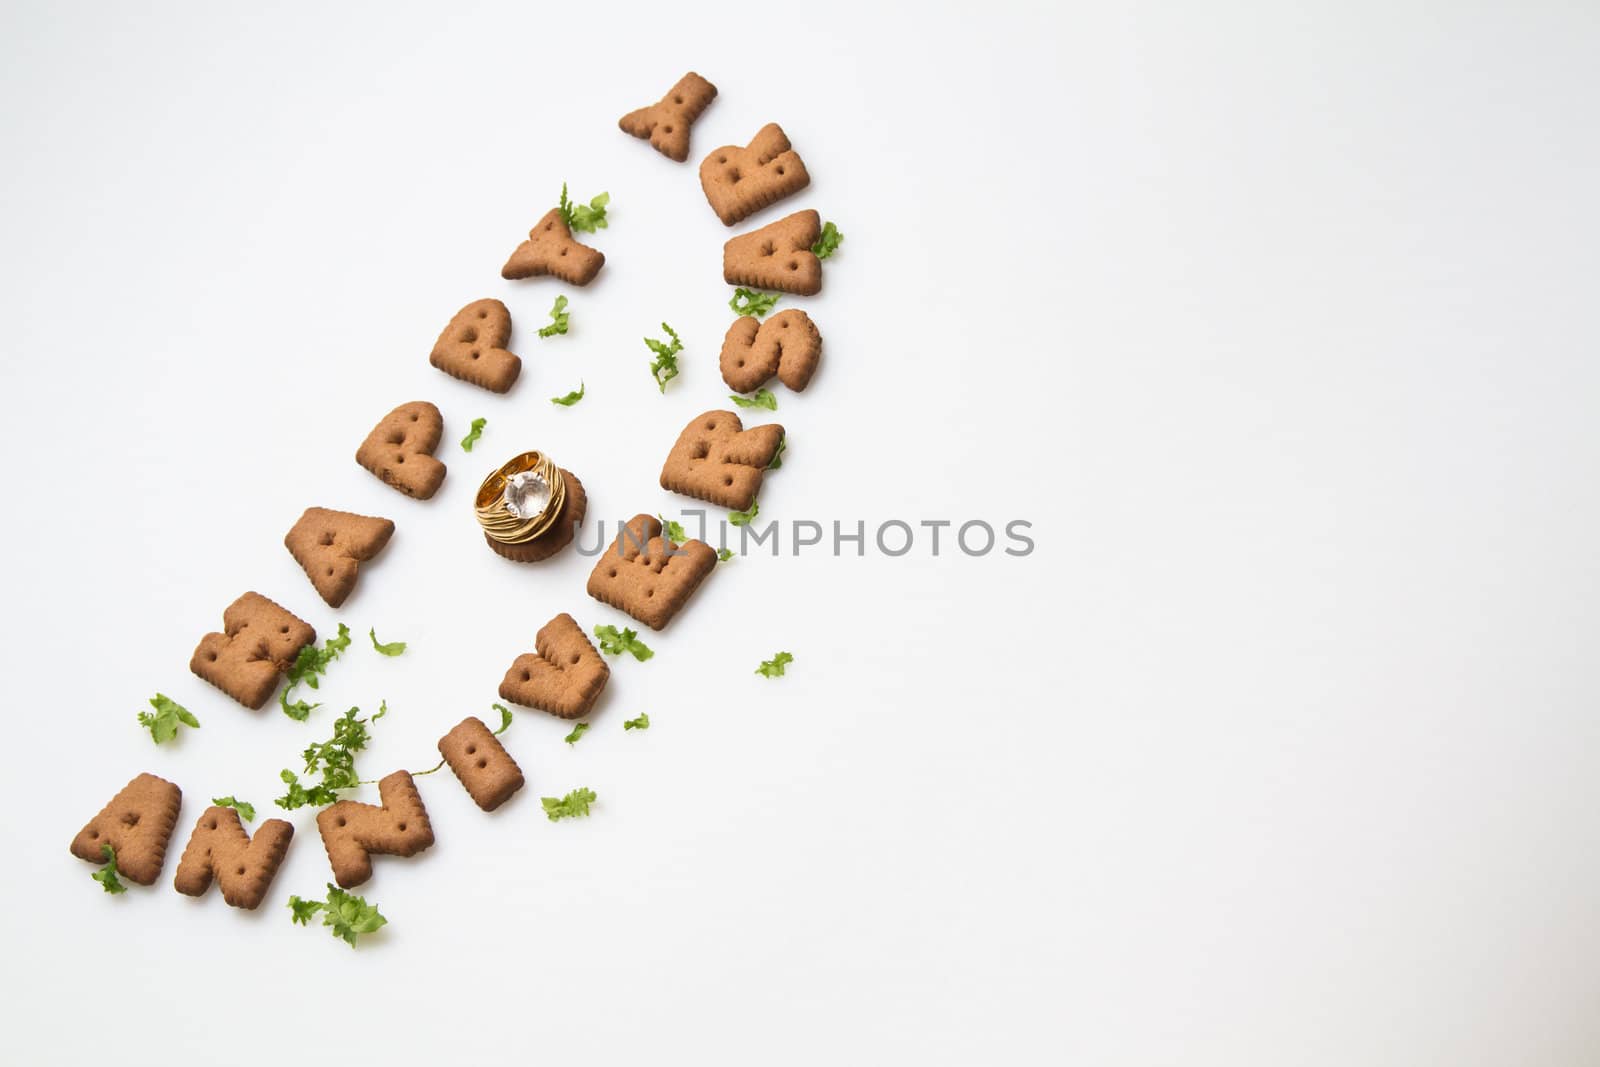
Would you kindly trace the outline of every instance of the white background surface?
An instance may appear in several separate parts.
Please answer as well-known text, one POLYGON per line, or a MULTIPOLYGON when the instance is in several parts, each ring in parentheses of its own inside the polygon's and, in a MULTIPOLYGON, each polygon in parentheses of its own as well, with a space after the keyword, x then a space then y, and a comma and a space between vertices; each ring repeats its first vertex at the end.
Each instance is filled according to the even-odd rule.
POLYGON ((1296 5, 880 11, 867 5, 451 8, 7 5, 0 31, 3 388, 10 449, 3 533, 7 719, 3 1040, 17 1062, 300 1062, 312 1057, 602 1063, 1576 1064, 1597 1047, 1596 548, 1597 19, 1583 4, 1296 5), (412 861, 381 857, 364 892, 392 922, 358 951, 290 922, 283 902, 328 880, 310 811, 259 914, 173 891, 175 859, 207 797, 235 792, 271 815, 277 773, 347 705, 390 702, 362 773, 431 766, 435 739, 465 714, 486 712, 504 668, 554 612, 622 623, 582 593, 589 560, 516 568, 486 551, 468 511, 472 488, 501 457, 540 446, 583 477, 594 517, 695 506, 656 487, 661 459, 685 421, 724 400, 715 354, 728 320, 719 224, 700 196, 698 159, 779 120, 815 178, 810 190, 752 223, 814 205, 849 235, 810 309, 827 339, 822 372, 803 396, 777 389, 792 448, 761 498, 764 518, 1033 521, 1033 557, 744 558, 717 572, 644 663, 619 662, 587 738, 569 750, 563 724, 531 710, 505 736, 531 786, 487 817, 445 772, 421 782, 439 843, 412 861), (186 671, 192 646, 245 588, 276 597, 329 634, 343 618, 363 637, 331 671, 311 724, 241 709, 186 671), (79 826, 141 769, 178 781, 185 807, 158 885, 106 898, 65 847, 79 826), (565 181, 614 198, 603 273, 590 289, 499 279, 498 266, 565 181), (341 612, 323 606, 279 542, 308 504, 393 516, 400 531, 341 612), (401 499, 350 460, 379 415, 417 397, 444 410, 449 480, 430 504, 401 499), (425 357, 452 312, 484 295, 510 304, 525 375, 506 398, 447 379, 425 357), (614 128, 692 67, 721 88, 680 167, 614 128), (192 708, 204 728, 157 750, 133 717, 157 689, 192 708), (682 377, 659 395, 640 339, 667 318, 688 342, 682 377), (547 823, 537 801, 584 784, 601 796, 589 821, 547 823), (558 292, 572 294, 572 334, 534 338, 558 292), (390 662, 364 646, 368 626, 412 649, 390 662), (780 647, 797 657, 781 682, 750 673, 780 647), (490 424, 471 456, 454 446, 478 414, 490 424), (570 411, 547 403, 583 379, 589 396, 570 411))

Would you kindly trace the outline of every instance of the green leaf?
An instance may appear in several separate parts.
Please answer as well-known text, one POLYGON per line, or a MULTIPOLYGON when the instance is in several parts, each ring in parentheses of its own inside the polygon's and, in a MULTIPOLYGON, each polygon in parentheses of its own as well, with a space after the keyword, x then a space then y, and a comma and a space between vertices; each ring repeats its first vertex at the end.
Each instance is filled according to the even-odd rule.
POLYGON ((794 657, 788 652, 780 651, 770 660, 763 661, 754 673, 770 678, 780 677, 784 675, 786 666, 793 661, 794 657))
POLYGON ((657 382, 659 390, 664 393, 667 382, 676 377, 679 373, 677 357, 684 349, 678 334, 664 321, 661 326, 671 339, 671 344, 646 337, 643 341, 656 356, 650 367, 652 375, 657 382))
POLYGON ((780 438, 779 442, 772 459, 767 466, 766 470, 776 470, 782 467, 783 459, 783 455, 786 449, 786 432, 780 438))
POLYGON ((321 901, 313 900, 304 900, 297 895, 291 895, 288 905, 292 913, 291 919, 294 924, 307 925, 310 919, 323 909, 324 905, 321 901))
POLYGON ((380 710, 372 717, 371 722, 375 722, 383 718, 388 713, 386 699, 380 699, 380 710))
POLYGON ((781 297, 779 293, 768 293, 740 287, 735 289, 733 296, 729 302, 730 308, 739 316, 753 316, 759 318, 769 314, 781 297))
POLYGON ((625 731, 630 730, 644 730, 650 727, 650 719, 648 713, 642 713, 635 719, 626 720, 623 725, 625 731))
POLYGON ((362 897, 349 893, 328 882, 326 901, 306 900, 292 894, 288 903, 293 924, 308 925, 311 918, 320 912, 323 917, 323 926, 331 928, 332 935, 346 941, 353 949, 360 935, 373 933, 388 923, 387 919, 362 897))
POLYGON ((574 725, 572 730, 564 739, 567 744, 574 745, 583 735, 589 728, 589 724, 585 722, 579 722, 574 725))
POLYGON ((594 233, 599 229, 608 227, 606 212, 609 201, 609 194, 604 192, 592 198, 588 205, 578 204, 571 204, 571 217, 569 225, 572 230, 581 232, 594 233))
POLYGON ((579 390, 570 392, 561 397, 557 397, 551 398, 551 402, 558 405, 570 407, 583 399, 585 392, 585 385, 581 380, 579 390))
POLYGON ((658 514, 658 518, 662 525, 664 534, 672 542, 681 544, 688 539, 683 527, 678 521, 668 520, 658 514))
POLYGON ((746 511, 734 511, 729 513, 729 522, 736 526, 746 526, 759 515, 759 505, 758 501, 753 501, 751 507, 746 511))
POLYGON ((101 852, 106 864, 99 870, 91 874, 91 878, 100 884, 105 892, 111 894, 120 894, 126 892, 126 887, 119 879, 114 850, 109 844, 102 844, 101 852))
POLYGON ((180 724, 199 729, 200 723, 192 713, 160 692, 148 701, 156 711, 152 712, 138 712, 136 718, 140 725, 149 729, 155 743, 160 744, 176 737, 180 724))
POLYGON ((583 786, 568 793, 563 798, 541 797, 541 803, 549 821, 557 821, 564 818, 589 816, 589 806, 597 800, 597 794, 583 786))
POLYGON ((845 237, 837 228, 833 222, 829 221, 824 224, 818 241, 812 246, 811 251, 820 260, 828 259, 836 252, 845 237))
POLYGON ((388 920, 380 914, 376 906, 368 904, 365 898, 348 893, 328 882, 328 897, 323 913, 324 925, 331 927, 333 935, 342 938, 354 949, 358 935, 373 933, 386 924, 388 920))
POLYGON ((471 452, 474 444, 478 441, 487 422, 486 418, 480 417, 472 420, 469 433, 461 440, 460 445, 464 451, 471 452))
POLYGON ((375 627, 368 631, 375 651, 387 657, 395 657, 405 653, 408 644, 402 640, 388 643, 380 643, 375 636, 375 627))
POLYGON ((319 678, 326 672, 328 665, 342 653, 351 643, 349 627, 340 622, 337 636, 326 639, 321 650, 309 644, 301 648, 287 675, 288 683, 279 696, 281 708, 289 717, 298 721, 305 721, 311 712, 321 704, 309 704, 302 700, 290 703, 289 698, 294 688, 303 682, 314 689, 319 688, 319 678))
POLYGON ((630 628, 625 628, 619 632, 614 625, 597 625, 593 630, 600 643, 600 650, 609 655, 632 654, 636 660, 642 662, 651 658, 654 653, 649 647, 639 640, 637 632, 630 628))
POLYGON ((726 562, 733 558, 735 554, 730 548, 722 547, 717 552, 718 562, 726 562))
POLYGON ((759 388, 753 396, 747 397, 737 394, 730 394, 729 398, 740 408, 762 408, 777 411, 777 403, 775 395, 769 390, 765 388, 759 388))
POLYGON ((212 799, 212 804, 217 806, 235 808, 245 821, 255 821, 255 808, 251 803, 240 801, 231 796, 212 799))
MULTIPOLYGON (((303 785, 295 773, 287 769, 281 770, 280 779, 289 787, 284 796, 274 799, 277 805, 287 810, 308 806, 324 806, 338 800, 337 790, 352 788, 360 782, 355 769, 355 755, 365 749, 370 740, 367 720, 359 717, 359 707, 353 707, 333 722, 333 736, 327 742, 313 742, 302 753, 305 765, 302 773, 309 775, 321 773, 321 781, 311 786, 303 785)), ((378 714, 373 717, 374 722, 388 711, 384 701, 378 714)))
POLYGON ((564 295, 558 295, 552 309, 549 313, 552 320, 551 324, 538 330, 538 335, 542 338, 546 338, 556 335, 564 335, 568 332, 569 318, 569 313, 565 310, 568 305, 568 298, 564 295))
POLYGON ((500 727, 492 732, 496 735, 504 733, 512 723, 513 715, 510 709, 505 706, 498 703, 493 703, 491 707, 499 711, 501 716, 501 723, 500 727))

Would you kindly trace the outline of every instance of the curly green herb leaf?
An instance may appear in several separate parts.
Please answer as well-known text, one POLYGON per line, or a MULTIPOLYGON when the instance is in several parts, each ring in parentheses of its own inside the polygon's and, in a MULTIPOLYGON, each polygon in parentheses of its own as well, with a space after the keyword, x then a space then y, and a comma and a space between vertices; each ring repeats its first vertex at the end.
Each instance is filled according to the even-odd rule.
POLYGON ((759 388, 754 395, 748 397, 737 394, 730 394, 729 398, 740 408, 762 408, 777 411, 777 401, 775 395, 769 390, 765 388, 759 388))
POLYGON ((585 722, 580 722, 575 724, 572 730, 564 739, 567 744, 574 745, 583 735, 589 728, 589 724, 585 722))
POLYGON ((405 653, 408 644, 403 641, 398 641, 386 643, 380 643, 375 636, 375 628, 371 628, 369 633, 374 649, 382 655, 389 657, 395 657, 405 653))
POLYGON ((551 398, 551 402, 558 405, 570 407, 583 399, 585 392, 585 385, 581 380, 579 390, 570 392, 561 397, 557 397, 551 398))
POLYGON ((753 501, 750 508, 746 511, 734 511, 729 513, 729 522, 735 526, 746 526, 759 515, 759 502, 753 501))
POLYGON ((728 304, 737 315, 761 318, 768 314, 781 298, 781 294, 763 292, 742 287, 736 289, 728 304))
POLYGON ((638 638, 637 632, 630 628, 625 628, 620 631, 613 625, 597 625, 593 630, 600 643, 600 650, 609 655, 632 654, 636 660, 642 662, 650 659, 654 652, 638 638))
POLYGON ((250 803, 241 801, 230 795, 230 796, 212 799, 212 804, 217 806, 234 808, 245 821, 255 821, 255 807, 250 803))
POLYGON ((820 260, 828 259, 837 251, 844 237, 832 221, 828 221, 824 225, 818 241, 812 246, 811 251, 820 260))
POLYGON ((172 739, 177 735, 180 725, 199 729, 200 723, 187 709, 158 692, 149 702, 156 711, 136 713, 140 725, 150 730, 154 742, 159 744, 172 739))
POLYGON ((587 788, 581 787, 568 793, 563 798, 541 797, 541 803, 549 821, 557 821, 564 818, 589 816, 589 806, 597 800, 597 795, 587 788))
POLYGON ((568 298, 564 295, 558 295, 549 314, 552 320, 551 324, 538 330, 538 335, 542 338, 548 338, 555 335, 564 335, 568 332, 569 320, 569 313, 565 310, 568 305, 568 298))
POLYGON ((625 731, 632 730, 644 730, 650 728, 650 719, 648 713, 642 713, 634 719, 626 720, 623 725, 625 731))
POLYGON ((471 452, 474 445, 480 438, 488 420, 484 417, 472 419, 469 432, 459 443, 464 451, 471 452))
POLYGON ((643 341, 656 357, 650 366, 652 375, 658 385, 659 390, 664 393, 668 381, 678 376, 679 371, 677 357, 684 349, 678 334, 664 321, 661 326, 671 339, 671 344, 646 337, 643 341))
POLYGON ((794 657, 788 652, 780 651, 770 660, 763 661, 754 673, 770 678, 780 677, 784 675, 786 666, 793 661, 794 657))
POLYGON ((100 851, 106 863, 102 868, 91 874, 91 878, 100 884, 105 892, 111 894, 120 894, 126 892, 126 887, 119 879, 114 850, 109 844, 102 844, 100 851))

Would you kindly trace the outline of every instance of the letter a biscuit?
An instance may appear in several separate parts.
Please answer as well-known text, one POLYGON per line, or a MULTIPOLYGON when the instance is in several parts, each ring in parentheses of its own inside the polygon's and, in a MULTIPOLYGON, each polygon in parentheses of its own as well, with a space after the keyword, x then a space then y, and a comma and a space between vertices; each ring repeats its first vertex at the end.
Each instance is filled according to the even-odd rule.
POLYGON ((817 210, 805 210, 788 216, 761 228, 733 238, 724 244, 724 277, 728 284, 774 290, 801 295, 814 295, 822 289, 822 264, 811 249, 821 236, 821 221, 817 210))

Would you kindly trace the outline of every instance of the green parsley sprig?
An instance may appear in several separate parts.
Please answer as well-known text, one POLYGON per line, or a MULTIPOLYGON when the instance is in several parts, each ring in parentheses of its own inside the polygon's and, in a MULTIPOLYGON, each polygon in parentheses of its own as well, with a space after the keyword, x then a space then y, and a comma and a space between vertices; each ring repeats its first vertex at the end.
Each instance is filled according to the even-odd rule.
POLYGON ((564 295, 558 295, 549 314, 552 320, 550 324, 538 330, 538 336, 544 338, 567 334, 569 323, 569 314, 566 310, 568 303, 568 298, 564 295))
POLYGON ((323 807, 338 800, 338 790, 351 788, 361 783, 355 769, 355 756, 367 747, 370 740, 369 725, 382 717, 387 712, 386 701, 370 721, 359 716, 360 707, 353 707, 333 722, 333 734, 329 741, 311 743, 302 754, 305 765, 302 774, 320 774, 320 781, 310 786, 301 783, 298 775, 288 769, 281 770, 280 779, 289 787, 284 796, 275 799, 275 803, 286 810, 293 810, 306 806, 323 807))
POLYGON ((332 935, 345 941, 354 949, 359 936, 373 933, 388 923, 375 905, 370 904, 362 897, 351 894, 328 882, 326 901, 308 900, 292 894, 288 903, 293 923, 307 926, 311 918, 320 912, 323 917, 323 925, 331 928, 332 935))
POLYGON ((779 442, 772 459, 767 466, 766 470, 776 470, 781 468, 783 463, 783 456, 786 449, 786 431, 780 438, 779 442))
POLYGON ((730 308, 739 316, 752 316, 759 319, 767 315, 781 298, 781 294, 764 292, 743 287, 737 287, 729 303, 730 308))
POLYGON ((159 692, 149 701, 155 712, 137 712, 137 720, 140 725, 150 730, 153 741, 157 744, 173 739, 182 725, 197 729, 201 726, 196 717, 184 707, 159 692))
POLYGON ((387 657, 396 657, 404 653, 407 648, 407 643, 403 641, 397 641, 386 643, 380 643, 375 636, 375 627, 369 630, 369 636, 375 649, 378 653, 387 657))
POLYGON ((717 556, 719 562, 727 562, 733 558, 735 554, 731 548, 723 547, 718 549, 717 556))
POLYGON ((461 440, 460 445, 464 451, 471 452, 474 444, 480 439, 483 430, 487 423, 487 419, 482 416, 471 421, 469 433, 461 440))
POLYGON ((571 230, 580 232, 595 233, 597 229, 608 227, 606 212, 609 201, 609 193, 603 192, 591 199, 587 205, 569 200, 567 184, 563 183, 558 209, 563 219, 571 230))
POLYGON ((667 382, 678 376, 679 372, 677 356, 683 351, 683 345, 679 336, 666 322, 662 322, 661 326, 671 339, 671 344, 651 338, 644 338, 644 342, 656 357, 650 366, 651 373, 657 384, 660 391, 664 394, 667 382))
POLYGON ((842 243, 844 236, 837 228, 833 222, 829 221, 824 224, 818 240, 810 249, 819 260, 826 260, 834 254, 842 243))
POLYGON ((795 659, 788 651, 780 651, 770 660, 763 661, 754 673, 765 677, 772 678, 784 676, 786 666, 795 659))
POLYGON ((320 704, 309 704, 302 700, 290 703, 289 698, 295 688, 303 683, 314 689, 319 688, 320 677, 326 673, 329 664, 338 657, 351 643, 350 630, 346 624, 340 622, 337 636, 326 639, 321 649, 309 644, 301 648, 287 674, 287 684, 280 694, 280 705, 285 714, 297 721, 305 721, 320 704))
POLYGON ((589 806, 597 800, 597 794, 584 786, 567 793, 563 798, 541 797, 541 804, 549 821, 558 821, 564 818, 585 817, 590 814, 589 806))
POLYGON ((729 398, 740 408, 761 408, 776 411, 778 406, 775 395, 767 388, 759 388, 753 395, 748 397, 738 394, 729 394, 729 398))
POLYGON ((638 730, 647 730, 651 725, 648 713, 641 713, 637 718, 624 721, 623 726, 625 731, 638 730))
POLYGON ((597 625, 594 629, 594 633, 600 642, 600 651, 609 655, 632 654, 640 663, 649 659, 655 654, 645 643, 639 640, 637 632, 630 628, 625 628, 620 631, 613 625, 597 625))
POLYGON ((572 731, 563 739, 569 746, 574 745, 588 731, 590 724, 585 722, 579 722, 574 725, 572 731))
POLYGON ((729 513, 729 522, 735 526, 745 526, 752 522, 759 514, 759 501, 752 501, 750 508, 745 511, 733 511, 729 513))
POLYGON ((688 539, 682 524, 674 520, 668 520, 663 516, 658 514, 658 519, 662 524, 664 536, 669 540, 680 545, 688 539))
POLYGON ((581 380, 579 390, 569 392, 563 396, 551 398, 551 403, 562 406, 570 407, 582 400, 585 394, 585 383, 581 380))
POLYGON ((101 844, 101 854, 105 861, 104 866, 91 874, 91 878, 100 884, 105 892, 111 894, 120 894, 126 892, 127 887, 119 880, 114 848, 108 844, 101 844))
POLYGON ((238 800, 231 795, 226 797, 212 798, 212 804, 221 807, 227 807, 235 809, 240 815, 243 820, 249 822, 255 820, 255 809, 252 803, 238 800))

